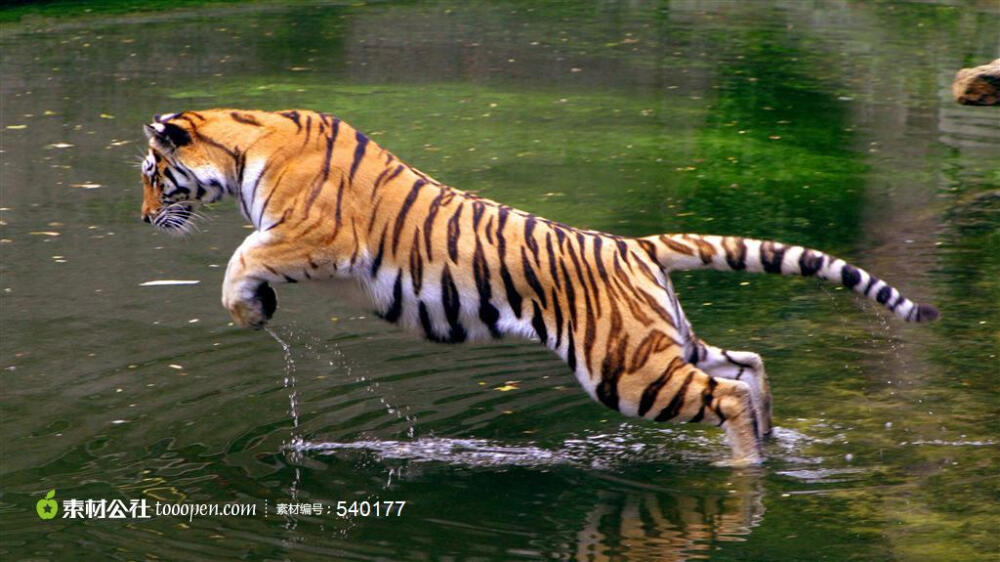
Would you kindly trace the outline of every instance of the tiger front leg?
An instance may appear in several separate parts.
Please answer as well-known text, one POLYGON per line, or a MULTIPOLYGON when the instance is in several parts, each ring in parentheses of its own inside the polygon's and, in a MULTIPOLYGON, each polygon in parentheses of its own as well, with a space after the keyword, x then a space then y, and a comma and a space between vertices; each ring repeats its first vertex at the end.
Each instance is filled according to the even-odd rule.
POLYGON ((293 277, 281 272, 295 269, 298 265, 287 258, 290 253, 283 243, 265 233, 255 232, 246 238, 229 260, 222 288, 222 303, 238 326, 259 329, 271 318, 277 308, 277 299, 271 283, 290 282, 296 281, 293 277))

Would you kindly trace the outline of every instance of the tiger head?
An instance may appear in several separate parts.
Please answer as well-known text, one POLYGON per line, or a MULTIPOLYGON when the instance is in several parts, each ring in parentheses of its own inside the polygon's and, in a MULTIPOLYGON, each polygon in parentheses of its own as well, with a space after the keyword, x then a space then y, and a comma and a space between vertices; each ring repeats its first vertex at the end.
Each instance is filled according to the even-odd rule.
POLYGON ((194 227, 192 221, 197 215, 196 209, 200 204, 215 202, 223 196, 232 182, 213 162, 212 149, 198 142, 183 119, 177 119, 178 113, 155 117, 153 123, 143 126, 148 140, 148 151, 142 163, 143 199, 141 210, 142 220, 170 233, 181 234, 189 233, 194 227))

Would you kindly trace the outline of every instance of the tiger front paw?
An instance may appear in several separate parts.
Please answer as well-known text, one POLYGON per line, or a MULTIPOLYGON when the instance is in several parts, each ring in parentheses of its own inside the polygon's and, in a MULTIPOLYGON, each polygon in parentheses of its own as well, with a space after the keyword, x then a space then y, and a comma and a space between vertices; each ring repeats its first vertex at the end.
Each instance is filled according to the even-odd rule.
POLYGON ((237 325, 244 328, 249 327, 259 330, 273 316, 277 305, 276 294, 267 282, 259 283, 255 288, 247 288, 237 291, 224 291, 222 302, 237 325))

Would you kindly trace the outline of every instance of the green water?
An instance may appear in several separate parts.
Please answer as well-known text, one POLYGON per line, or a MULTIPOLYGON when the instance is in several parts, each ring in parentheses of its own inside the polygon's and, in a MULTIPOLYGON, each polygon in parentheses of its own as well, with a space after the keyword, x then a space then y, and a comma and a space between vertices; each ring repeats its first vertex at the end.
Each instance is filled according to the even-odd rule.
POLYGON ((992 2, 715 2, 652 3, 255 3, 163 4, 138 12, 130 3, 52 4, 0 10, 0 378, 0 558, 15 559, 251 559, 991 560, 1000 554, 1000 417, 1000 109, 954 106, 948 87, 956 69, 997 58, 1000 12, 992 2), (695 330, 712 344, 762 353, 771 377, 777 429, 764 466, 744 472, 713 466, 729 452, 718 430, 627 420, 587 399, 557 357, 528 342, 443 347, 404 335, 322 285, 281 286, 273 334, 237 330, 217 301, 224 264, 247 231, 231 202, 220 203, 199 235, 175 240, 139 222, 141 126, 155 114, 217 106, 319 109, 346 120, 410 163, 449 184, 573 225, 630 235, 688 231, 773 238, 822 248, 862 265, 943 314, 935 325, 906 326, 845 291, 809 280, 702 272, 673 276, 695 330), (121 519, 39 519, 34 504, 53 488, 57 498, 256 504, 255 516, 121 519), (278 505, 364 500, 407 501, 399 517, 278 514, 278 505), (198 280, 196 285, 140 286, 161 279, 198 280))

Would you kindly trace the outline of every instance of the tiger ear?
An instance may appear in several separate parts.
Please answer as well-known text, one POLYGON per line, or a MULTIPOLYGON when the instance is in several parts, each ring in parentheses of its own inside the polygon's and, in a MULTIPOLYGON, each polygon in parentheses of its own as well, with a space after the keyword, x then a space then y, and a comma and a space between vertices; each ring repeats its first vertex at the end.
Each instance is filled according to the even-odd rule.
POLYGON ((147 138, 152 140, 162 148, 168 151, 173 151, 192 142, 190 134, 182 128, 174 124, 156 122, 158 123, 148 124, 144 126, 144 132, 147 138))

